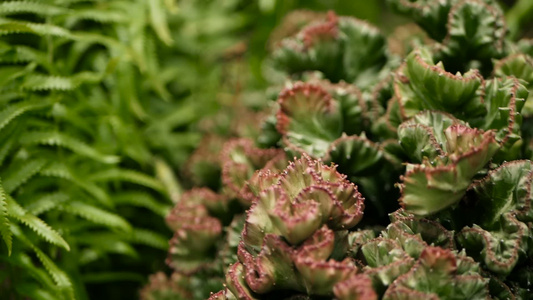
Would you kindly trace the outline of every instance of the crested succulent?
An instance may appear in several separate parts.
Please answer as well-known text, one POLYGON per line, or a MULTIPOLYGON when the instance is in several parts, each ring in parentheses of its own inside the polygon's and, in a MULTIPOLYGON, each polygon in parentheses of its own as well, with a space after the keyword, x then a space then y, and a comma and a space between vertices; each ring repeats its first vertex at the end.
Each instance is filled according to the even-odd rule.
MULTIPOLYGON (((528 299, 533 271, 533 214, 531 210, 533 175, 533 113, 530 92, 533 86, 531 41, 515 41, 508 36, 502 11, 493 0, 444 0, 440 1, 388 0, 391 7, 416 22, 402 29, 416 34, 402 34, 389 39, 376 28, 352 17, 341 17, 332 12, 326 14, 291 14, 295 20, 276 32, 268 67, 276 70, 269 93, 276 100, 263 106, 266 115, 259 134, 244 138, 238 134, 223 146, 217 164, 217 207, 230 204, 224 214, 217 214, 206 199, 185 210, 189 197, 182 197, 175 210, 184 217, 171 217, 178 232, 197 223, 211 227, 210 236, 198 232, 198 238, 181 246, 192 247, 199 242, 211 252, 195 250, 211 266, 190 272, 191 276, 207 270, 226 283, 220 290, 211 290, 211 299, 528 299)), ((176 259, 173 266, 181 273, 189 264, 176 259)), ((205 186, 209 180, 195 182, 205 186)))

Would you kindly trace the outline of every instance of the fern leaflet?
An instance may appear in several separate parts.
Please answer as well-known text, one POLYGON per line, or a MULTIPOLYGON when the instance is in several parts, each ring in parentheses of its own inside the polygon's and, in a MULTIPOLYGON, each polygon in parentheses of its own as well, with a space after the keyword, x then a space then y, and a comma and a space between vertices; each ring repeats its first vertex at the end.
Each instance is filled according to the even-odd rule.
POLYGON ((160 216, 165 217, 171 209, 171 205, 163 204, 157 201, 150 195, 146 193, 140 192, 126 192, 120 194, 114 195, 112 198, 114 202, 118 205, 131 205, 146 208, 159 215, 160 216))
POLYGON ((73 287, 70 279, 67 274, 60 269, 48 256, 30 241, 22 232, 17 226, 13 226, 12 229, 15 236, 22 242, 32 249, 35 253, 37 257, 54 281, 59 288, 67 293, 69 299, 75 299, 74 294, 73 287))
POLYGON ((0 130, 4 128, 7 125, 14 119, 28 111, 36 109, 42 108, 48 105, 48 103, 44 102, 27 101, 23 101, 15 104, 10 105, 0 112, 0 130))
POLYGON ((71 250, 68 244, 63 238, 63 237, 42 220, 35 216, 29 213, 14 200, 10 196, 6 196, 7 208, 8 215, 13 218, 17 220, 27 226, 35 232, 41 237, 49 243, 54 244, 63 248, 67 250, 71 250))
POLYGON ((56 177, 64 179, 70 181, 83 190, 94 197, 97 200, 104 205, 108 207, 112 207, 113 205, 106 192, 98 186, 92 183, 85 180, 80 179, 79 177, 72 173, 68 167, 61 163, 54 163, 47 166, 41 170, 40 174, 44 176, 56 177))
POLYGON ((109 170, 103 171, 92 175, 89 179, 92 181, 123 181, 134 183, 140 185, 162 192, 165 190, 163 185, 156 179, 139 172, 132 170, 114 168, 109 170))
POLYGON ((12 247, 12 233, 10 229, 10 223, 8 219, 8 213, 6 200, 6 196, 2 185, 0 180, 0 233, 8 249, 8 253, 11 257, 12 247))
POLYGON ((18 187, 26 182, 43 168, 47 160, 39 158, 25 162, 21 165, 17 164, 11 166, 8 170, 7 174, 4 178, 4 182, 3 184, 5 192, 8 194, 12 193, 18 187))
POLYGON ((79 216, 95 223, 100 224, 114 228, 121 229, 128 232, 132 230, 131 226, 126 220, 119 216, 88 204, 81 202, 76 201, 64 205, 64 209, 70 213, 75 214, 79 216))
POLYGON ((160 249, 165 251, 168 250, 168 237, 162 236, 162 235, 152 231, 140 228, 135 228, 132 232, 132 242, 146 245, 150 246, 154 248, 160 249))
POLYGON ((117 163, 120 159, 118 157, 110 155, 105 155, 84 143, 66 134, 54 131, 38 131, 34 132, 30 132, 23 135, 20 139, 21 143, 26 144, 39 144, 53 146, 60 146, 68 149, 80 155, 85 156, 104 163, 111 164, 117 163))
POLYGON ((54 16, 67 13, 70 10, 63 8, 59 7, 45 4, 28 1, 13 1, 0 4, 0 15, 4 15, 24 13, 30 13, 37 14, 43 16, 54 16))
POLYGON ((61 192, 46 194, 40 197, 25 207, 28 212, 36 216, 45 212, 53 209, 67 201, 70 198, 69 195, 61 192))

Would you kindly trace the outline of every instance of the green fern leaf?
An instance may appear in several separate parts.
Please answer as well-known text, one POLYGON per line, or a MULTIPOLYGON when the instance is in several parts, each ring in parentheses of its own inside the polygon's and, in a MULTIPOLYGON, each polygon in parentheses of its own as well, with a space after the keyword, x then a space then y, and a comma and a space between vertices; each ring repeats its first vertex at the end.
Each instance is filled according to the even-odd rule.
POLYGON ((175 203, 179 200, 182 193, 183 193, 183 189, 176 177, 171 167, 162 159, 155 159, 155 168, 157 177, 162 183, 165 187, 167 193, 171 200, 175 203))
POLYGON ((171 209, 171 206, 167 204, 163 204, 157 201, 150 195, 146 193, 140 192, 127 192, 112 196, 112 201, 118 205, 128 205, 146 208, 160 216, 165 217, 171 209))
POLYGON ((81 244, 89 245, 93 248, 103 252, 126 255, 134 258, 138 258, 139 256, 136 250, 130 244, 125 241, 126 236, 123 234, 107 232, 92 232, 90 233, 76 236, 78 243, 81 244))
POLYGON ((47 53, 42 52, 30 47, 26 46, 18 45, 12 46, 6 43, 0 43, 0 62, 5 63, 18 63, 35 62, 50 71, 51 69, 47 53))
POLYGON ((7 138, 6 142, 0 143, 0 166, 2 166, 5 158, 6 158, 16 141, 16 140, 11 138, 7 138))
POLYGON ((0 86, 6 86, 9 82, 14 80, 15 79, 25 75, 33 71, 37 65, 36 63, 31 63, 26 66, 2 66, 2 68, 0 68, 0 86))
MULTIPOLYGON (((17 251, 10 257, 10 263, 24 270, 25 273, 31 276, 39 282, 49 292, 57 296, 60 292, 58 288, 49 274, 43 269, 35 266, 33 259, 26 253, 17 251)), ((15 227, 15 231, 21 232, 18 226, 12 226, 15 227)), ((27 239, 23 238, 23 242, 27 244, 27 239)))
POLYGON ((61 163, 56 162, 48 165, 39 172, 43 176, 55 177, 70 181, 83 190, 92 196, 97 200, 104 205, 108 207, 114 206, 105 190, 101 189, 100 187, 89 181, 80 179, 80 177, 75 174, 65 165, 61 163))
POLYGON ((170 31, 168 27, 166 16, 166 11, 162 0, 149 0, 150 15, 150 19, 152 27, 161 41, 168 45, 172 45, 173 41, 170 31))
POLYGON ((4 110, 0 111, 0 130, 4 128, 7 125, 13 120, 26 112, 33 110, 42 108, 47 106, 49 104, 46 102, 26 101, 22 101, 17 103, 8 105, 4 110))
POLYGON ((93 72, 81 72, 70 77, 53 76, 41 74, 29 74, 25 79, 24 83, 22 84, 22 88, 26 90, 36 91, 57 90, 64 91, 68 91, 73 90, 77 88, 82 84, 87 83, 96 83, 102 80, 105 73, 100 74, 93 72))
POLYGON ((158 191, 164 193, 165 189, 161 182, 154 178, 133 170, 130 170, 114 168, 112 169, 96 173, 90 176, 89 180, 97 182, 108 181, 124 181, 133 183, 147 187, 158 191))
POLYGON ((85 156, 104 163, 109 164, 117 163, 120 159, 116 156, 110 155, 105 155, 84 143, 72 137, 60 132, 50 131, 38 131, 34 132, 25 133, 20 139, 21 144, 37 144, 53 146, 60 146, 68 149, 80 155, 85 156))
POLYGON ((8 213, 5 193, 0 180, 0 233, 8 249, 9 256, 11 256, 12 248, 12 233, 10 229, 10 223, 8 219, 8 213))
POLYGON ((4 176, 4 184, 3 182, 4 189, 7 194, 11 194, 18 187, 26 182, 32 177, 40 171, 46 164, 46 160, 41 158, 28 161, 24 161, 23 163, 13 164, 9 168, 4 176))
POLYGON ((27 226, 45 240, 50 243, 61 247, 69 251, 71 250, 68 244, 59 233, 58 233, 47 224, 43 221, 37 217, 29 213, 22 207, 13 199, 9 196, 6 197, 8 215, 12 218, 22 223, 27 226))
POLYGON ((26 33, 35 34, 41 36, 53 36, 72 39, 73 37, 72 33, 68 30, 61 27, 48 24, 43 24, 21 21, 16 21, 3 18, 0 18, 0 36, 13 34, 26 33))
POLYGON ((43 37, 52 36, 73 40, 82 41, 93 43, 97 43, 126 52, 126 53, 131 54, 127 48, 116 40, 102 35, 92 33, 78 32, 74 33, 62 27, 49 24, 44 24, 22 21, 18 21, 2 18, 0 18, 0 36, 23 33, 35 34, 35 35, 43 37))
POLYGON ((114 228, 120 229, 124 231, 129 232, 132 230, 131 225, 124 219, 118 215, 85 203, 76 201, 64 205, 64 210, 77 215, 92 222, 114 228))
POLYGON ((11 1, 0 4, 0 15, 8 15, 13 14, 28 13, 37 14, 41 16, 55 16, 67 13, 69 10, 64 8, 45 4, 35 2, 25 1, 11 1))
POLYGON ((31 203, 24 207, 30 213, 37 216, 38 215, 51 210, 57 207, 65 202, 70 199, 69 195, 61 192, 54 193, 41 195, 31 203))
POLYGON ((57 294, 54 294, 49 291, 45 290, 34 284, 25 284, 21 290, 21 292, 20 290, 21 295, 33 300, 57 300, 57 294))
POLYGON ((45 268, 50 274, 56 283, 60 288, 67 289, 72 289, 72 285, 70 280, 66 273, 63 272, 60 268, 56 266, 50 258, 36 246, 32 245, 32 248, 41 262, 45 268))
POLYGON ((73 83, 72 78, 61 77, 57 76, 51 76, 39 74, 29 74, 25 79, 24 83, 22 84, 22 88, 26 90, 38 91, 49 90, 53 90, 68 91, 73 90, 78 86, 73 83))
POLYGON ((148 230, 139 228, 135 228, 132 232, 132 243, 138 243, 143 244, 151 247, 167 251, 169 246, 168 242, 169 238, 155 232, 148 230))
MULTIPOLYGON (((37 257, 42 264, 46 270, 50 275, 58 288, 68 296, 66 298, 75 300, 73 287, 70 279, 67 274, 60 269, 48 256, 31 242, 22 232, 17 226, 12 226, 12 230, 15 236, 23 243, 34 251, 37 257)), ((60 294, 55 296, 62 296, 60 294)), ((60 299, 64 297, 58 297, 60 299)))
MULTIPOLYGON (((82 20, 89 20, 101 23, 123 23, 128 21, 127 14, 122 11, 113 10, 93 9, 79 9, 69 13, 67 23, 72 24, 82 20)), ((104 9, 108 9, 107 7, 104 9)))

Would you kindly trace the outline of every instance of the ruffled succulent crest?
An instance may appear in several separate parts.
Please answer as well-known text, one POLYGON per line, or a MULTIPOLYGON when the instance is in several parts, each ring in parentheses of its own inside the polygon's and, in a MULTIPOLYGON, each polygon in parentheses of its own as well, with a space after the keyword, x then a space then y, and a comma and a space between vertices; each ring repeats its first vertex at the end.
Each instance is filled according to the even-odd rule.
POLYGON ((354 184, 349 182, 345 177, 336 171, 334 167, 329 167, 304 155, 303 157, 289 164, 275 184, 261 192, 258 198, 249 211, 247 220, 243 234, 243 238, 248 247, 259 246, 265 234, 272 233, 280 234, 292 244, 296 245, 309 237, 324 224, 328 224, 332 229, 348 229, 354 226, 360 221, 364 207, 364 200, 354 184))
POLYGON ((505 38, 507 32, 502 11, 494 5, 494 0, 476 0, 472 1, 458 0, 429 1, 421 0, 412 1, 404 0, 389 0, 390 5, 401 13, 408 15, 426 31, 430 37, 439 42, 435 47, 435 54, 450 68, 456 71, 465 71, 472 67, 480 69, 486 74, 490 71, 492 64, 491 59, 504 57, 508 49, 505 38))
POLYGON ((356 186, 335 170, 334 166, 329 167, 304 155, 303 157, 290 163, 272 185, 261 192, 248 212, 237 254, 240 261, 227 271, 228 288, 235 297, 251 297, 255 294, 264 294, 276 290, 291 290, 311 295, 332 295, 334 285, 356 274, 358 269, 350 257, 344 260, 342 248, 347 247, 346 230, 355 226, 361 220, 364 207, 363 199, 356 186), (236 273, 243 274, 235 277, 236 273))
POLYGON ((491 172, 483 179, 473 185, 472 189, 475 194, 475 199, 478 203, 475 207, 476 214, 472 216, 473 226, 467 226, 460 232, 458 237, 461 244, 473 256, 480 259, 488 269, 496 273, 506 275, 510 273, 521 260, 531 257, 530 243, 531 237, 531 223, 533 219, 533 211, 531 205, 532 198, 531 191, 533 180, 533 167, 531 161, 512 161, 504 164, 491 172))
POLYGON ((379 70, 387 63, 386 48, 386 40, 379 30, 367 23, 353 18, 343 17, 337 17, 334 13, 330 12, 326 21, 309 24, 293 37, 283 40, 273 54, 275 64, 281 69, 290 74, 300 74, 305 71, 316 70, 321 72, 329 79, 335 82, 342 80, 349 82, 358 82, 360 86, 365 86, 372 81, 367 79, 377 77, 379 70), (368 58, 362 61, 360 57, 368 58))
MULTIPOLYGON (((370 230, 356 231, 349 234, 350 254, 362 263, 361 271, 355 278, 363 278, 361 291, 372 292, 380 298, 387 299, 409 299, 416 296, 419 292, 430 293, 424 295, 439 299, 438 297, 447 297, 448 289, 452 289, 456 280, 469 280, 474 277, 475 294, 488 292, 488 278, 483 277, 478 264, 463 252, 456 253, 453 233, 442 226, 439 222, 430 219, 420 218, 401 209, 389 215, 392 223, 376 238, 374 232, 370 230), (431 296, 432 292, 437 295, 431 296)), ((338 284, 338 288, 344 285, 349 285, 350 279, 338 284)))
POLYGON ((441 299, 440 297, 449 297, 453 299, 485 299, 489 297, 488 280, 480 275, 470 271, 470 268, 460 268, 461 262, 450 250, 446 250, 438 247, 427 247, 421 254, 419 259, 411 269, 411 270, 394 281, 384 295, 383 299, 441 299))
POLYGON ((160 272, 150 275, 148 284, 140 291, 140 300, 183 300, 192 298, 192 293, 188 289, 188 280, 184 276, 177 273, 174 273, 169 277, 162 272, 160 272))
POLYGON ((185 193, 180 200, 168 215, 166 219, 167 224, 175 233, 171 240, 167 260, 167 264, 180 273, 190 274, 208 265, 213 258, 211 254, 216 242, 222 235, 222 224, 220 220, 213 216, 222 215, 228 210, 228 200, 224 196, 218 195, 211 191, 205 188, 198 188, 185 193))
POLYGON ((221 137, 213 135, 206 135, 202 140, 194 153, 189 158, 184 168, 184 175, 188 178, 197 186, 205 186, 216 190, 221 184, 220 178, 221 170, 221 163, 219 154, 222 149, 225 140, 221 137))
POLYGON ((462 119, 466 116, 478 116, 484 114, 483 99, 483 94, 480 88, 483 84, 483 78, 477 70, 471 70, 464 74, 459 73, 454 74, 445 71, 443 63, 434 64, 433 59, 429 51, 425 47, 414 51, 407 56, 405 64, 397 72, 394 86, 395 96, 398 100, 400 104, 400 110, 404 118, 409 118, 421 111, 426 110, 437 110, 450 113, 455 115, 462 119))
POLYGON ((278 101, 280 108, 277 114, 277 127, 282 136, 283 143, 290 152, 299 155, 304 153, 317 158, 322 158, 326 161, 338 163, 350 175, 366 175, 376 172, 386 159, 380 146, 367 139, 364 133, 360 131, 368 119, 367 114, 367 105, 356 88, 346 84, 340 85, 322 85, 298 82, 291 87, 284 89, 280 94, 278 101), (339 97, 341 101, 334 99, 329 92, 339 97), (361 134, 348 136, 344 132, 348 132, 361 134))
MULTIPOLYGON (((388 0, 396 10, 408 15, 427 32, 411 39, 404 36, 395 41, 398 51, 388 51, 384 37, 372 26, 352 18, 339 17, 332 13, 316 16, 316 22, 305 16, 290 28, 289 37, 278 42, 273 57, 274 65, 291 77, 282 90, 278 86, 271 88, 270 114, 257 141, 236 138, 227 143, 217 161, 221 164, 222 187, 218 189, 224 196, 204 193, 197 198, 188 193, 166 221, 177 232, 172 241, 169 259, 180 273, 202 269, 199 257, 211 264, 216 254, 216 269, 225 274, 226 287, 209 299, 395 299, 527 299, 533 276, 533 213, 532 206, 533 164, 528 160, 508 161, 533 156, 533 105, 527 102, 533 89, 532 41, 515 43, 507 39, 503 15, 494 0, 388 0), (239 200, 248 209, 244 215, 223 219, 228 207, 226 198, 239 200), (289 163, 285 156, 296 157, 289 163)), ((416 32, 412 26, 405 32, 416 32)))
POLYGON ((418 164, 408 164, 406 174, 401 178, 403 182, 399 185, 402 195, 399 202, 409 212, 419 215, 429 215, 442 210, 456 203, 463 197, 473 178, 489 161, 499 148, 493 131, 484 132, 480 130, 471 128, 458 122, 452 124, 455 120, 447 116, 429 112, 420 114, 418 118, 414 118, 410 121, 401 125, 399 131, 400 140, 407 154, 411 154, 415 161, 423 160, 418 164), (423 123, 439 121, 439 123, 430 127, 423 123), (443 135, 438 129, 443 128, 443 135))
POLYGON ((334 287, 334 293, 336 297, 340 300, 377 300, 378 296, 372 287, 372 282, 369 276, 365 274, 357 274, 344 281, 337 283, 334 287))
POLYGON ((286 166, 286 160, 285 153, 280 149, 262 149, 255 147, 252 140, 246 139, 235 139, 227 142, 224 146, 221 155, 221 161, 223 161, 222 172, 222 180, 226 189, 226 193, 240 200, 244 205, 249 205, 256 196, 251 190, 247 181, 251 179, 256 182, 255 176, 261 175, 254 175, 256 170, 262 169, 263 173, 270 171, 274 172, 286 166))

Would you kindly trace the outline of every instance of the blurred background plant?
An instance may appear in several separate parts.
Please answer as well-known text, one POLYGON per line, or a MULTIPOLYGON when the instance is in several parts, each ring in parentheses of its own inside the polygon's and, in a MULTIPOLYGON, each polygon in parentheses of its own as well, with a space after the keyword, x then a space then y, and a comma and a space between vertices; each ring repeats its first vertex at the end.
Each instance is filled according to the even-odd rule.
MULTIPOLYGON (((404 19, 391 15, 383 1, 265 0, 254 1, 232 0, 142 0, 116 1, 45 0, 41 1, 5 1, 0 4, 0 230, 0 294, 3 299, 134 299, 149 273, 164 269, 163 261, 172 232, 165 225, 164 218, 183 190, 192 186, 185 163, 193 149, 202 144, 202 137, 208 133, 228 137, 237 135, 231 125, 232 117, 219 112, 232 112, 234 119, 238 106, 254 111, 267 105, 263 91, 275 77, 265 61, 270 48, 282 38, 296 31, 300 24, 281 24, 284 16, 297 8, 323 12, 334 9, 339 15, 352 15, 375 24, 387 33, 404 19)), ((528 34, 519 31, 528 22, 531 10, 526 1, 506 3, 510 17, 518 23, 510 29, 517 35, 528 34)), ((306 23, 312 14, 304 15, 302 23, 306 23)))

